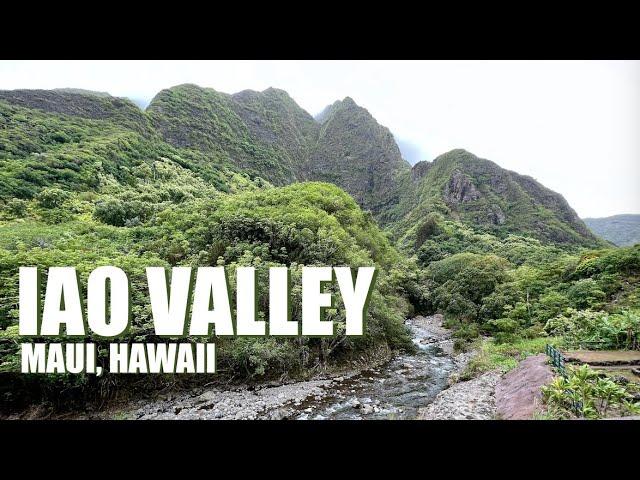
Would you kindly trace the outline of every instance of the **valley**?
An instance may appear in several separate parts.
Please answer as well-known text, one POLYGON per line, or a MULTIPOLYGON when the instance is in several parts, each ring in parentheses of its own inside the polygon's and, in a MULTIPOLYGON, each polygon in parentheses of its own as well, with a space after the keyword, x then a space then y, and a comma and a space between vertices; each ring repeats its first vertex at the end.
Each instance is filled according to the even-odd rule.
MULTIPOLYGON (((246 91, 230 94, 188 84, 161 90, 144 111, 127 99, 77 90, 0 90, 0 402, 0 413, 17 416, 35 406, 48 415, 84 415, 94 407, 130 397, 143 417, 235 418, 242 406, 264 401, 266 410, 250 408, 239 416, 259 418, 281 408, 286 398, 289 418, 417 418, 452 383, 450 398, 467 399, 482 387, 481 418, 493 416, 492 395, 485 390, 527 358, 544 353, 547 344, 570 350, 585 344, 596 350, 637 350, 640 333, 640 245, 616 247, 594 234, 561 195, 533 180, 459 148, 411 166, 402 156, 392 134, 349 96, 330 105, 315 119, 282 90, 246 91), (291 323, 303 321, 304 267, 325 265, 373 267, 379 275, 371 292, 364 336, 349 336, 348 309, 336 283, 326 289, 337 300, 325 313, 336 334, 330 337, 238 337, 212 334, 218 357, 215 380, 166 374, 117 376, 63 375, 42 377, 20 375, 18 338, 19 268, 28 264, 43 269, 74 264, 84 293, 87 279, 96 265, 112 265, 127 272, 132 307, 131 342, 157 342, 146 276, 146 267, 226 267, 230 291, 238 290, 238 268, 251 267, 259 284, 269 285, 269 269, 286 267, 291 275, 291 323), (443 323, 433 330, 436 316, 443 323), (214 380, 215 390, 204 386, 214 380)), ((601 397, 583 398, 584 411, 574 412, 558 386, 546 392, 544 414, 550 418, 599 417, 601 397)), ((634 386, 577 373, 566 382, 596 382, 584 392, 615 391, 623 414, 636 411, 634 386)), ((255 324, 269 324, 270 296, 264 295, 257 300, 255 324)), ((108 367, 105 339, 91 333, 87 340, 97 344, 96 366, 108 367)), ((247 303, 231 297, 228 313, 235 318, 247 303)), ((460 416, 476 415, 463 406, 460 416)))

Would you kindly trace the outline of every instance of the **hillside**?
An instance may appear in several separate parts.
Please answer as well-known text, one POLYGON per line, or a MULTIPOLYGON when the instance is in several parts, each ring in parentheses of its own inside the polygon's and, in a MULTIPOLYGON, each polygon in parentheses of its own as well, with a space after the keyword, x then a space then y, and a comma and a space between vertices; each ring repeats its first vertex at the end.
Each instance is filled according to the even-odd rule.
POLYGON ((47 188, 59 188, 69 191, 94 193, 119 187, 132 187, 136 185, 167 183, 169 178, 161 178, 162 164, 174 170, 176 175, 196 178, 215 190, 230 191, 250 181, 245 176, 225 165, 221 159, 188 149, 178 149, 163 141, 155 132, 147 115, 129 101, 83 94, 47 91, 37 91, 33 94, 23 91, 0 92, 0 200, 31 200, 47 188))
POLYGON ((96 93, 84 90, 72 89, 59 89, 57 90, 18 90, 0 91, 0 102, 5 102, 12 105, 29 109, 36 109, 43 112, 59 114, 93 120, 109 120, 117 123, 121 126, 143 133, 150 134, 150 126, 146 117, 140 109, 129 99, 113 97, 104 93, 96 93))
POLYGON ((247 90, 231 95, 224 94, 192 85, 181 85, 160 92, 152 101, 147 109, 158 131, 167 142, 177 147, 195 149, 209 155, 222 156, 230 164, 254 176, 260 176, 277 185, 284 185, 295 181, 314 180, 331 182, 347 190, 363 208, 378 213, 386 206, 394 204, 398 201, 395 177, 398 172, 410 170, 409 164, 403 160, 389 130, 379 125, 371 115, 348 97, 328 107, 321 121, 315 120, 284 91, 272 88, 259 92, 247 90))
POLYGON ((422 243, 416 236, 427 220, 435 215, 441 218, 465 224, 480 232, 485 232, 501 237, 511 234, 528 236, 546 243, 591 246, 601 245, 561 195, 546 188, 533 179, 502 168, 491 161, 479 158, 464 150, 454 150, 438 157, 432 162, 420 162, 413 166, 410 173, 402 179, 403 198, 397 208, 388 211, 384 220, 391 225, 393 230, 403 236, 403 243, 410 245, 422 243))
POLYGON ((525 235, 550 243, 595 246, 599 243, 562 196, 547 189, 531 178, 507 171, 492 162, 458 150, 440 156, 433 162, 420 162, 412 168, 403 158, 391 132, 349 97, 331 104, 314 119, 284 91, 271 88, 262 92, 246 91, 228 95, 191 85, 182 85, 164 91, 157 95, 147 110, 159 132, 167 142, 177 147, 195 149, 208 155, 215 155, 232 167, 281 185, 296 181, 315 180, 333 183, 348 191, 364 209, 371 211, 381 224, 391 228, 396 236, 408 235, 430 213, 437 212, 452 220, 498 235, 513 233, 525 235))
POLYGON ((640 243, 640 215, 635 214, 623 214, 609 217, 597 218, 587 218, 583 219, 586 225, 598 236, 619 246, 631 246, 640 243))
MULTIPOLYGON (((281 92, 240 93, 237 100, 212 92, 186 102, 200 118, 187 113, 176 123, 176 110, 170 106, 175 92, 161 93, 146 113, 127 101, 81 92, 0 92, 0 272, 0 374, 0 412, 43 399, 60 408, 71 408, 74 401, 82 402, 129 388, 152 388, 173 381, 153 376, 131 378, 86 376, 44 377, 20 375, 17 336, 18 302, 18 267, 35 264, 44 269, 58 265, 75 266, 83 289, 94 265, 105 262, 121 267, 130 274, 133 309, 132 331, 138 341, 155 341, 144 272, 145 266, 226 265, 231 273, 240 265, 254 265, 262 276, 267 274, 266 266, 291 266, 292 282, 301 283, 301 265, 376 265, 385 279, 377 284, 372 295, 366 335, 354 339, 338 335, 331 343, 323 339, 251 338, 222 339, 217 343, 218 363, 223 378, 277 378, 307 374, 352 360, 388 358, 392 349, 412 349, 403 323, 411 307, 407 298, 409 266, 374 220, 341 188, 323 183, 307 182, 277 187, 246 170, 266 167, 257 151, 273 153, 280 173, 290 170, 298 148, 307 148, 307 141, 297 142, 297 135, 268 138, 268 131, 259 136, 260 120, 250 127, 243 121, 257 111, 273 119, 270 131, 305 123, 296 110, 262 110, 274 100, 276 109, 282 106, 281 92), (196 121, 193 132, 184 128, 196 121)), ((336 311, 335 322, 344 323, 344 309, 336 311)), ((292 311, 292 318, 300 318, 300 309, 292 311)), ((300 139, 309 132, 301 126, 300 139)))
POLYGON ((415 244, 415 232, 428 216, 435 213, 478 230, 501 236, 511 233, 529 236, 547 243, 595 246, 599 242, 560 195, 547 189, 531 178, 507 171, 493 163, 461 150, 445 153, 432 162, 420 162, 412 167, 403 159, 391 132, 375 120, 370 113, 348 97, 329 106, 315 119, 299 106, 285 91, 272 88, 259 92, 248 90, 231 95, 185 83, 159 92, 143 113, 133 102, 102 93, 71 89, 48 91, 17 90, 0 92, 0 108, 8 140, 0 146, 12 158, 22 158, 20 162, 2 160, 10 175, 0 189, 26 198, 38 191, 38 185, 53 183, 81 189, 95 189, 103 173, 109 172, 122 183, 147 153, 172 159, 206 181, 214 181, 222 191, 228 188, 223 177, 235 172, 259 183, 265 180, 274 185, 285 185, 300 181, 323 181, 333 183, 350 193, 363 209, 370 211, 382 226, 388 228, 407 245, 415 244))

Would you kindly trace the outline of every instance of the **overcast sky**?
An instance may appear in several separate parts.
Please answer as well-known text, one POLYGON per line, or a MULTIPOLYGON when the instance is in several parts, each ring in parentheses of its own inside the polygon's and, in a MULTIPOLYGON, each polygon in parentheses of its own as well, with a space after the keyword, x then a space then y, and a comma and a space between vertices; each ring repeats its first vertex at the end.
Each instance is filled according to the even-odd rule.
POLYGON ((188 82, 230 93, 246 89, 262 90, 270 86, 287 90, 299 105, 314 115, 335 100, 350 96, 395 134, 406 159, 413 163, 422 159, 429 160, 454 148, 464 148, 509 169, 532 176, 548 187, 563 194, 580 216, 604 216, 623 213, 640 213, 640 62, 626 61, 523 61, 308 61, 206 62, 2 61, 0 65, 0 89, 75 87, 108 92, 117 96, 126 96, 144 105, 161 89, 188 82))

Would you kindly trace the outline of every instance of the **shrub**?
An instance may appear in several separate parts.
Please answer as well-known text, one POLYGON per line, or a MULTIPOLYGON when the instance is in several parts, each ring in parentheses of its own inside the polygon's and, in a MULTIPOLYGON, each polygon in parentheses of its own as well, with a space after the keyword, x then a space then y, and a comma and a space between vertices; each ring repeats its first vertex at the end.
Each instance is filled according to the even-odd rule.
POLYGON ((635 402, 633 396, 624 385, 615 382, 608 377, 600 374, 585 364, 579 367, 571 366, 567 368, 567 378, 557 377, 548 385, 542 387, 543 400, 553 415, 558 418, 570 418, 576 416, 589 419, 606 418, 611 412, 615 415, 640 414, 640 402, 635 402))
POLYGON ((7 212, 11 215, 16 218, 24 217, 26 215, 28 203, 27 201, 21 199, 13 198, 8 201, 6 206, 7 212))
POLYGON ((60 208, 71 196, 70 192, 57 188, 44 188, 36 197, 39 204, 42 208, 49 209, 60 208))
POLYGON ((100 221, 107 224, 118 227, 127 226, 135 226, 140 224, 148 218, 153 210, 152 205, 138 200, 124 201, 119 199, 111 198, 97 203, 94 210, 94 217, 100 221))
POLYGON ((488 321, 488 325, 495 338, 497 343, 505 343, 513 339, 520 328, 520 324, 515 320, 507 318, 503 318, 499 319, 488 321))
POLYGON ((579 311, 571 309, 564 315, 560 315, 548 321, 544 328, 546 332, 553 335, 562 335, 568 345, 580 347, 587 346, 591 349, 640 349, 640 313, 636 310, 623 311, 616 314, 611 314, 604 312, 594 312, 589 310, 579 311))
POLYGON ((441 232, 437 219, 434 215, 429 215, 425 220, 419 227, 416 233, 416 248, 419 248, 425 241, 441 232))
POLYGON ((462 323, 456 330, 453 334, 454 338, 468 342, 477 339, 480 335, 480 330, 478 324, 474 323, 462 323))
POLYGON ((579 309, 598 308, 602 306, 606 297, 605 293, 600 288, 597 282, 593 278, 588 278, 577 281, 568 289, 567 294, 568 299, 571 301, 574 307, 579 309))
POLYGON ((429 277, 434 283, 433 303, 436 308, 446 314, 456 316, 470 320, 477 320, 483 300, 494 292, 495 288, 507 279, 507 261, 494 255, 480 255, 468 253, 460 253, 431 264, 427 270, 429 277))

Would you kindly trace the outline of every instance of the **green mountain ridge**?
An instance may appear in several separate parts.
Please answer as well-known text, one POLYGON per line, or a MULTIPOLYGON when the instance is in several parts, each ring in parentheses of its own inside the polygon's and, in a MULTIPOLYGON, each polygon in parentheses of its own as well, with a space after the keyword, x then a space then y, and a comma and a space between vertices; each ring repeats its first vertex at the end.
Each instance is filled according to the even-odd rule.
POLYGON ((415 233, 430 214, 437 214, 444 218, 470 225, 478 230, 503 237, 509 233, 529 236, 547 243, 595 246, 602 244, 588 229, 561 195, 546 188, 532 178, 502 168, 493 162, 478 157, 462 149, 457 149, 439 156, 432 162, 418 162, 403 180, 405 193, 398 207, 388 212, 385 220, 393 226, 393 230, 404 233, 404 243, 416 243, 415 233))
POLYGON ((578 217, 562 196, 548 189, 529 177, 505 170, 494 163, 461 150, 445 153, 432 162, 420 162, 412 167, 403 158, 391 132, 379 124, 367 110, 348 97, 329 106, 315 119, 282 90, 270 88, 262 92, 246 90, 232 95, 190 84, 183 84, 158 92, 144 112, 129 100, 69 89, 53 91, 21 90, 0 92, 0 102, 59 115, 107 122, 117 129, 138 134, 135 140, 168 149, 173 147, 179 155, 198 158, 191 162, 191 169, 228 169, 277 186, 302 181, 321 181, 333 183, 350 193, 363 209, 371 211, 378 222, 407 244, 415 244, 414 232, 431 213, 501 236, 512 233, 530 236, 544 242, 591 246, 602 245, 578 217))
POLYGON ((583 221, 596 235, 618 246, 631 246, 640 243, 640 214, 621 214, 608 217, 596 218, 584 218, 583 221))

